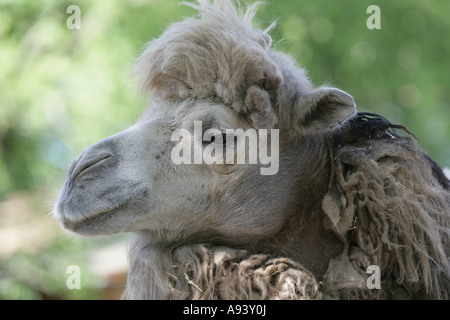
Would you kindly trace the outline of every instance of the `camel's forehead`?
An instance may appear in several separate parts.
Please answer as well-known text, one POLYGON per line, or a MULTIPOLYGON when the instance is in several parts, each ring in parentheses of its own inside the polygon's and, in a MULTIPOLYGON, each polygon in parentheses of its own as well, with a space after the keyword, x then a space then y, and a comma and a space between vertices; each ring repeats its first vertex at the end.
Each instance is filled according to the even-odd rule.
POLYGON ((186 100, 188 101, 176 102, 166 102, 168 101, 150 104, 144 111, 138 122, 154 121, 155 119, 159 119, 173 123, 180 127, 188 128, 196 121, 201 121, 205 127, 214 127, 219 129, 236 128, 240 128, 245 129, 250 127, 249 123, 245 118, 234 111, 231 107, 221 103, 205 101, 186 100))

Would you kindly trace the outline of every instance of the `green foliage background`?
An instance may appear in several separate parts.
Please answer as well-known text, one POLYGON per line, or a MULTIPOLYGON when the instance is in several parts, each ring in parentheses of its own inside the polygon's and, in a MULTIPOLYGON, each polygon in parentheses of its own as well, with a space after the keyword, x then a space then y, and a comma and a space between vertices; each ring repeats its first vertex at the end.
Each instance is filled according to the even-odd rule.
MULTIPOLYGON (((161 34, 170 23, 194 14, 193 10, 173 0, 89 1, 66 1, 0 0, 0 201, 20 189, 32 194, 39 190, 49 194, 44 196, 39 195, 35 201, 52 201, 64 178, 65 171, 73 158, 87 145, 124 129, 135 121, 146 104, 146 97, 137 96, 135 87, 128 77, 134 59, 147 41, 161 34), (81 30, 71 30, 66 27, 67 7, 74 4, 81 8, 81 30)), ((442 166, 450 167, 450 38, 450 2, 446 0, 406 0, 386 1, 364 0, 313 0, 279 1, 271 0, 262 5, 255 19, 255 25, 263 28, 276 18, 279 25, 271 32, 276 48, 292 55, 308 72, 315 85, 328 83, 353 94, 359 110, 379 113, 394 122, 403 124, 418 137, 422 148, 442 166), (369 16, 365 9, 374 3, 381 8, 381 30, 369 30, 365 24, 369 16)), ((14 259, 17 266, 26 265, 25 261, 41 261, 38 256, 16 257, 0 262, 0 268, 14 259)), ((60 239, 42 250, 59 256, 65 240, 60 239)), ((43 219, 48 219, 44 207, 36 205, 36 214, 43 219)), ((3 298, 23 297, 20 293, 9 296, 4 288, 3 298)), ((77 246, 70 245, 69 254, 81 251, 77 246)), ((52 289, 59 297, 68 298, 63 291, 52 289)), ((31 288, 25 297, 38 298, 43 295, 33 295, 31 288)), ((6 285, 0 270, 0 289, 6 285)))

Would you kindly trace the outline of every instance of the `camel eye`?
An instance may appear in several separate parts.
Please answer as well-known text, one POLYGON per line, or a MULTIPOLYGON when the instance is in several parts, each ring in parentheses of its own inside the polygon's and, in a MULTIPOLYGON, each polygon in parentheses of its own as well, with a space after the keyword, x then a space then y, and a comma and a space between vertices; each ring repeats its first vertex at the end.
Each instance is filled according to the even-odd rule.
POLYGON ((215 132, 215 133, 211 135, 211 134, 206 135, 204 134, 203 138, 202 143, 204 146, 213 143, 217 144, 221 144, 225 146, 227 142, 227 134, 224 132, 215 132), (222 141, 221 140, 217 138, 220 136, 222 141))
MULTIPOLYGON (((221 135, 222 135, 222 144, 224 144, 225 145, 227 141, 227 137, 226 133, 223 132, 221 135)), ((215 142, 216 140, 216 136, 212 136, 211 138, 211 142, 215 142)))

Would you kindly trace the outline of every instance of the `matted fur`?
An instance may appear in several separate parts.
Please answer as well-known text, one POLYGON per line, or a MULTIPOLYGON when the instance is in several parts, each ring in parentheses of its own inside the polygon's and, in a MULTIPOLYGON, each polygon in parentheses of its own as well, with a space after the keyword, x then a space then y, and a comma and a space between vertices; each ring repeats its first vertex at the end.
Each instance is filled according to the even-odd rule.
POLYGON ((308 299, 320 299, 322 295, 319 290, 319 286, 314 276, 302 266, 288 258, 272 258, 265 254, 250 254, 244 250, 239 250, 222 247, 209 247, 202 245, 181 246, 174 254, 175 270, 175 275, 169 275, 169 279, 173 292, 173 297, 184 299, 258 299, 271 299, 278 300, 295 299, 299 300, 308 299))
POLYGON ((152 247, 148 247, 148 239, 143 236, 135 239, 130 252, 130 267, 127 289, 124 295, 127 299, 245 299, 259 300, 264 299, 284 300, 291 299, 301 300, 322 299, 322 294, 319 290, 319 285, 314 275, 304 267, 289 258, 273 258, 266 254, 252 254, 245 250, 207 245, 186 245, 173 250, 152 247))
MULTIPOLYGON (((365 284, 346 289, 342 282, 345 273, 336 273, 337 265, 332 263, 324 280, 326 292, 337 294, 342 298, 388 298, 399 286, 411 296, 438 299, 448 299, 450 291, 449 249, 450 245, 450 196, 447 180, 442 175, 442 170, 427 156, 419 150, 412 139, 388 132, 390 123, 384 119, 378 118, 367 123, 379 122, 373 127, 379 130, 374 137, 369 138, 359 133, 358 139, 347 139, 353 134, 351 128, 342 132, 347 138, 339 138, 340 145, 336 146, 333 173, 330 190, 324 201, 324 208, 330 218, 328 226, 336 232, 347 245, 346 255, 360 275, 364 275, 368 265, 378 265, 382 271, 382 290, 368 290, 365 284), (331 199, 340 199, 334 202, 338 215, 333 217, 333 208, 326 203, 331 199)), ((342 256, 336 260, 346 260, 342 256)))

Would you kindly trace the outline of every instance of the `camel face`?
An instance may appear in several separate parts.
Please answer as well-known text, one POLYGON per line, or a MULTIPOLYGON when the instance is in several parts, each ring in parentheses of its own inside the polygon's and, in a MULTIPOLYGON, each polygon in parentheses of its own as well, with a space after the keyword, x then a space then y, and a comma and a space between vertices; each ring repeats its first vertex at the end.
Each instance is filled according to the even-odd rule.
POLYGON ((302 173, 311 166, 307 147, 304 151, 302 145, 314 140, 314 136, 334 129, 356 112, 352 97, 339 89, 323 87, 315 88, 306 76, 306 72, 289 57, 270 49, 271 38, 266 32, 251 28, 252 10, 243 20, 229 3, 223 8, 213 8, 208 19, 182 21, 171 26, 159 39, 151 40, 135 65, 141 91, 149 93, 151 98, 149 109, 138 123, 129 129, 89 146, 70 167, 67 180, 55 207, 55 215, 65 228, 84 235, 101 235, 130 231, 148 231, 159 241, 192 239, 250 243, 269 237, 280 230, 297 196, 295 192, 301 178, 305 185, 313 172, 302 173), (240 132, 243 141, 246 133, 254 132, 255 140, 242 148, 226 148, 236 137, 236 132, 240 132), (182 146, 176 130, 182 130, 184 137, 191 136, 192 148, 182 146), (222 140, 213 140, 209 130, 225 133, 222 140), (236 161, 225 161, 218 156, 221 148, 226 151, 226 158, 236 161), (200 130, 201 141, 196 137, 196 123, 201 123, 200 130), (188 150, 193 151, 185 159, 188 150), (233 135, 226 130, 235 130, 233 135))
MULTIPOLYGON (((157 241, 179 241, 191 236, 220 239, 229 242, 253 242, 274 234, 285 224, 289 206, 294 202, 298 175, 290 174, 293 163, 300 169, 308 151, 302 152, 301 144, 294 144, 285 134, 278 136, 278 129, 271 128, 266 141, 266 151, 261 153, 261 137, 251 118, 223 103, 199 99, 189 99, 184 101, 154 101, 137 124, 122 132, 100 141, 86 148, 69 168, 67 180, 55 207, 55 216, 66 229, 82 235, 104 235, 122 232, 145 231, 152 233, 157 241), (186 152, 176 132, 181 130, 191 137, 189 160, 184 162, 173 156, 186 152), (245 143, 243 152, 238 141, 235 147, 227 148, 236 137, 227 132, 243 132, 241 142, 248 138, 244 134, 255 129, 256 141, 245 143), (213 135, 206 136, 211 132, 225 133, 222 141, 212 141, 213 135), (221 147, 227 161, 215 156, 221 147), (252 162, 252 150, 258 150, 256 162, 252 162), (200 123, 200 142, 195 134, 200 123), (264 174, 262 169, 271 169, 269 175, 264 174), (215 155, 205 161, 205 155, 215 155), (261 185, 267 192, 261 193, 261 185), (195 158, 200 153, 200 162, 195 158)), ((320 132, 345 120, 354 112, 353 100, 345 92, 331 88, 319 88, 299 99, 297 106, 300 110, 316 109, 315 117, 306 119, 300 115, 295 118, 296 124, 306 131, 320 132)), ((306 135, 301 141, 309 141, 306 135)))
MULTIPOLYGON (((260 165, 247 163, 205 163, 203 158, 200 164, 194 161, 195 154, 213 146, 224 149, 231 143, 225 139, 220 147, 219 142, 203 141, 196 145, 194 139, 195 124, 201 123, 202 136, 208 129, 220 132, 232 129, 251 130, 250 123, 228 107, 217 103, 188 101, 181 103, 169 103, 155 104, 149 112, 135 125, 126 130, 98 142, 86 148, 70 166, 66 182, 55 207, 55 216, 68 230, 85 235, 103 235, 129 231, 140 231, 144 230, 165 233, 189 229, 194 230, 199 221, 208 222, 204 224, 211 230, 226 233, 220 226, 230 227, 229 220, 235 219, 236 230, 243 230, 248 227, 243 218, 229 213, 239 207, 239 216, 245 211, 254 212, 255 206, 267 206, 267 201, 261 200, 256 201, 244 198, 255 198, 254 194, 242 191, 236 195, 230 194, 230 188, 246 189, 245 176, 252 176, 247 189, 252 191, 251 184, 258 180, 265 179, 260 173, 260 165), (178 129, 191 134, 192 140, 191 162, 186 163, 178 163, 173 156, 181 141, 173 138, 178 129), (247 210, 243 203, 249 203, 253 210, 247 210)), ((244 156, 248 160, 249 148, 254 147, 247 142, 244 156)), ((278 181, 273 178, 266 178, 267 181, 278 181)), ((256 217, 250 216, 247 221, 251 221, 256 217)), ((269 212, 267 208, 260 212, 269 212)))
POLYGON ((67 180, 56 205, 56 216, 67 229, 84 235, 109 234, 136 229, 135 225, 139 222, 139 229, 152 228, 169 228, 160 224, 164 217, 182 212, 194 211, 206 197, 211 186, 211 179, 204 177, 208 174, 193 166, 180 166, 173 164, 170 158, 172 144, 170 140, 173 125, 169 119, 161 118, 141 122, 124 131, 100 141, 86 148, 69 168, 67 180), (187 206, 190 202, 192 209, 187 206))
MULTIPOLYGON (((67 179, 56 205, 55 212, 57 219, 61 221, 66 229, 82 234, 90 235, 99 234, 110 234, 126 230, 129 225, 137 218, 136 214, 147 207, 149 201, 143 201, 151 194, 150 177, 144 179, 147 168, 142 166, 143 159, 152 156, 147 147, 147 143, 152 144, 154 133, 158 128, 158 124, 148 122, 133 126, 129 129, 100 141, 86 148, 70 166, 67 179), (144 134, 150 140, 144 141, 144 134)), ((147 164, 151 167, 152 163, 147 164)))

